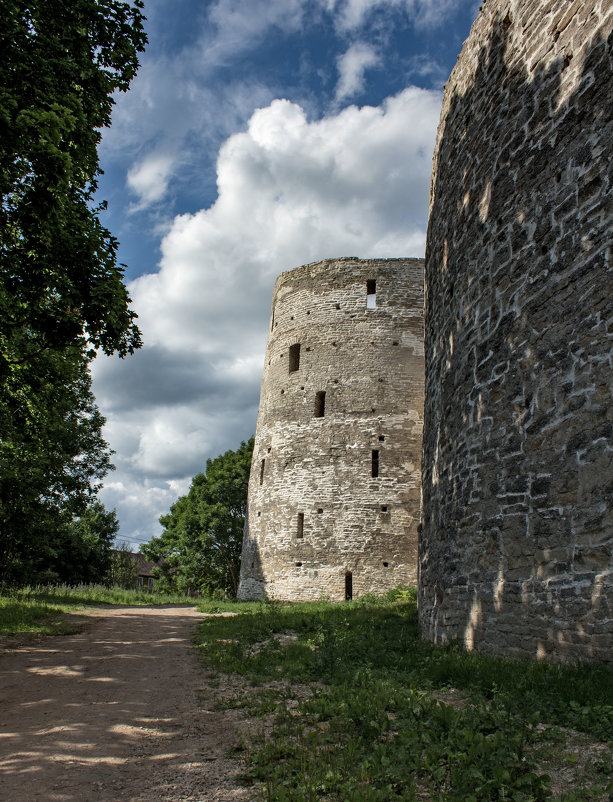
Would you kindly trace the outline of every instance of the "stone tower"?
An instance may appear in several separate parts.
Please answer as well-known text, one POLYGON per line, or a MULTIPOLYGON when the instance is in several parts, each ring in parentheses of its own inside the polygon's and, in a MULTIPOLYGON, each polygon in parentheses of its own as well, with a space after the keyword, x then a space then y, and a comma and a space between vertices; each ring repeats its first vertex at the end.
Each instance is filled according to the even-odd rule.
POLYGON ((458 638, 464 645, 498 653, 613 662, 613 274, 611 266, 613 101, 611 54, 613 6, 609 0, 486 0, 446 86, 434 160, 426 260, 426 398, 424 418, 423 529, 420 541, 419 615, 422 632, 436 643, 458 638))
POLYGON ((309 264, 280 275, 275 286, 249 489, 249 511, 242 556, 239 598, 297 600, 327 598, 339 600, 416 581, 423 398, 423 260, 341 258, 309 264))

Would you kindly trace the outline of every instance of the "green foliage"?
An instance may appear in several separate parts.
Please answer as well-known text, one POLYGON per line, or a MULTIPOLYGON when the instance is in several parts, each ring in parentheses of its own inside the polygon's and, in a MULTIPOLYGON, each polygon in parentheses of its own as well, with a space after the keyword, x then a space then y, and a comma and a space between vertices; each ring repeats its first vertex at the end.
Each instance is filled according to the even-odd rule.
POLYGON ((142 551, 148 559, 154 561, 163 558, 168 562, 161 573, 162 587, 173 586, 184 592, 197 590, 205 595, 215 592, 229 593, 235 596, 238 587, 243 530, 247 503, 247 488, 253 448, 253 437, 234 451, 230 450, 213 460, 207 460, 206 471, 194 477, 188 494, 182 497, 172 506, 169 514, 159 518, 164 530, 160 537, 143 546, 142 551))
MULTIPOLYGON (((251 746, 247 779, 261 783, 269 800, 378 800, 401 799, 474 800, 543 800, 550 796, 550 779, 537 757, 551 727, 570 727, 605 741, 613 739, 613 680, 612 671, 596 666, 572 667, 494 658, 463 651, 454 646, 437 647, 419 638, 414 594, 400 588, 391 598, 413 597, 408 601, 362 600, 336 605, 324 603, 295 604, 263 603, 258 610, 232 618, 208 619, 200 625, 197 643, 212 669, 244 675, 255 688, 227 704, 243 706, 255 715, 275 715, 271 734, 251 746)), ((602 771, 593 781, 600 794, 576 798, 602 798, 607 780, 602 771)), ((610 750, 597 765, 609 766, 610 750)))
POLYGON ((102 436, 103 418, 96 407, 90 387, 91 381, 88 369, 78 349, 66 349, 61 353, 51 350, 41 352, 35 359, 36 371, 29 376, 27 389, 24 382, 13 383, 11 375, 4 383, 0 398, 0 576, 0 582, 64 581, 74 578, 57 571, 62 553, 69 554, 78 531, 73 525, 73 519, 84 514, 102 479, 110 467, 110 451, 102 436))
MULTIPOLYGON (((126 90, 138 67, 137 55, 145 47, 140 0, 125 3, 118 0, 3 0, 0 15, 0 331, 0 583, 76 578, 57 570, 61 554, 72 555, 80 525, 73 527, 73 518, 83 515, 98 483, 110 467, 109 450, 101 435, 103 421, 91 395, 88 364, 96 348, 125 355, 141 345, 123 278, 123 268, 117 264, 117 240, 101 225, 94 200, 99 170, 97 148, 102 128, 109 125, 114 91, 126 90)), ((86 541, 77 548, 87 551, 86 541)))
POLYGON ((111 587, 126 589, 136 589, 138 576, 136 565, 129 547, 125 544, 122 544, 112 552, 107 571, 104 577, 105 584, 111 587))
POLYGON ((84 335, 92 346, 124 354, 139 346, 139 335, 116 258, 117 242, 100 223, 93 201, 99 170, 97 148, 103 127, 109 126, 114 90, 126 90, 138 67, 137 53, 145 48, 140 0, 131 3, 114 0, 3 0, 0 21, 0 190, 0 352, 3 372, 16 370, 42 349, 68 347, 84 335))

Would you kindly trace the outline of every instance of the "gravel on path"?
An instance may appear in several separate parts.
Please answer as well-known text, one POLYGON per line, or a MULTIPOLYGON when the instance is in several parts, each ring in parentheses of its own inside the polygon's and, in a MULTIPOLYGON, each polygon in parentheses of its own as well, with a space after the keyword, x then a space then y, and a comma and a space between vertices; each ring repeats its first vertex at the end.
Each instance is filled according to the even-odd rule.
POLYGON ((198 622, 205 616, 194 608, 168 606, 147 608, 97 608, 86 611, 87 622, 83 630, 75 634, 4 644, 0 657, 0 800, 14 802, 45 800, 52 802, 110 801, 161 802, 214 800, 221 802, 253 799, 253 790, 240 785, 237 778, 241 765, 228 754, 240 737, 236 712, 214 710, 218 692, 204 686, 204 674, 191 640, 198 622))

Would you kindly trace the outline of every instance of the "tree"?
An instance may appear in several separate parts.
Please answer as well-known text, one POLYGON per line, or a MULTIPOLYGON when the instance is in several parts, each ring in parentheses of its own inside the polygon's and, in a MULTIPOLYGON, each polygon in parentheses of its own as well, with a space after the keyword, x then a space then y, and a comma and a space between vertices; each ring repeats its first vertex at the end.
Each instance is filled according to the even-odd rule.
POLYGON ((140 346, 140 336, 123 281, 123 267, 117 263, 117 241, 98 219, 103 205, 94 202, 100 171, 97 150, 102 128, 109 125, 115 90, 126 91, 138 67, 138 54, 145 46, 141 0, 3 0, 0 12, 0 294, 0 581, 31 581, 53 561, 55 546, 66 534, 75 515, 81 515, 110 465, 108 448, 101 435, 103 421, 90 390, 88 364, 96 349, 124 356, 140 346))
POLYGON ((247 491, 253 446, 253 437, 247 443, 243 442, 237 451, 229 451, 213 460, 207 460, 205 473, 200 473, 194 477, 188 494, 180 498, 170 509, 170 513, 159 518, 164 530, 161 536, 144 545, 141 550, 149 560, 165 559, 169 568, 173 569, 172 579, 178 589, 184 591, 197 589, 207 594, 215 590, 236 594, 238 587, 243 529, 247 506, 247 491))
POLYGON ((48 350, 36 355, 28 383, 8 380, 0 399, 0 582, 21 583, 40 581, 41 574, 57 563, 58 543, 66 539, 74 518, 83 515, 98 489, 101 480, 110 468, 110 451, 102 436, 104 420, 96 406, 90 389, 91 379, 79 348, 60 351, 48 350))
POLYGON ((123 543, 112 551, 109 568, 106 575, 105 583, 111 586, 115 586, 129 589, 136 588, 138 577, 136 563, 133 557, 131 550, 127 544, 123 543))
POLYGON ((123 280, 123 270, 117 263, 117 241, 99 221, 100 206, 93 205, 99 167, 97 148, 103 127, 109 126, 114 90, 126 91, 138 65, 137 54, 145 45, 140 0, 129 3, 112 0, 3 0, 0 27, 0 317, 0 371, 17 369, 45 348, 62 348, 86 337, 89 346, 123 355, 139 347, 140 339, 123 280))

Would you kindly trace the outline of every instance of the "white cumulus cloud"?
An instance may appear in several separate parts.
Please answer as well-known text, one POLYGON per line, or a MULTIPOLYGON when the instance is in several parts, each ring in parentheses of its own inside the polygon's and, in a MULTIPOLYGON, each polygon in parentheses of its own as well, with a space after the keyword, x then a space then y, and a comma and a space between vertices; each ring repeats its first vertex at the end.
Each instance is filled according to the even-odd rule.
POLYGON ((363 89, 365 71, 369 68, 380 64, 380 58, 373 47, 363 42, 354 42, 346 52, 337 59, 337 65, 339 73, 339 78, 336 90, 336 101, 351 97, 363 89))
POLYGON ((170 155, 155 154, 146 157, 137 165, 128 170, 127 181, 128 186, 138 197, 138 202, 133 208, 137 210, 156 202, 164 196, 170 179, 174 160, 170 155))

